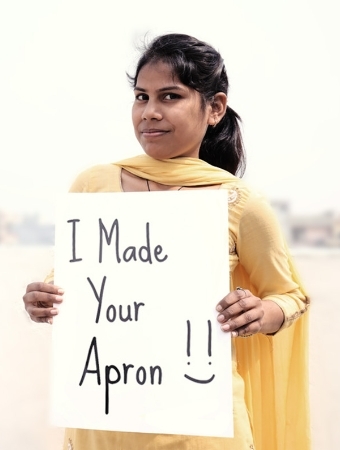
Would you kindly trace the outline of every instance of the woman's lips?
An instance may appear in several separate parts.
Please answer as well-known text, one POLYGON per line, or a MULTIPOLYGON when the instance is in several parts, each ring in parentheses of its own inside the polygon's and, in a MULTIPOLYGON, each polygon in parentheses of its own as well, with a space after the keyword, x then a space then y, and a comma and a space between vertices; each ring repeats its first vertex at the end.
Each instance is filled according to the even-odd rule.
POLYGON ((168 131, 160 129, 145 129, 147 130, 142 130, 141 132, 144 137, 157 137, 165 134, 169 132, 168 131))

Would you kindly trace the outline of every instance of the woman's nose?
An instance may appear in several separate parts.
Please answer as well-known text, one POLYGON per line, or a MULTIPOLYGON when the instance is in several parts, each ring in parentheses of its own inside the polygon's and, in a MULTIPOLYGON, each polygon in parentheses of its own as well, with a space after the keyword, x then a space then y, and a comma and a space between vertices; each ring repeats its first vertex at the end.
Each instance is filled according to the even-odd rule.
POLYGON ((152 119, 156 120, 160 120, 162 119, 162 115, 159 104, 156 102, 149 100, 145 105, 145 106, 142 113, 142 119, 145 120, 152 120, 152 119))

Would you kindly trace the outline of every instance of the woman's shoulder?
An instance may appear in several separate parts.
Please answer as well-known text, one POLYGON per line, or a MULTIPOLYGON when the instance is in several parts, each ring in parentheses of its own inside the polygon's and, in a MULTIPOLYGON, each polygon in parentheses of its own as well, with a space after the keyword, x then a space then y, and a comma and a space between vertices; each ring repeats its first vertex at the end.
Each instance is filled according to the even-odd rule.
POLYGON ((266 195, 259 190, 253 187, 243 180, 239 178, 235 178, 229 182, 221 184, 221 188, 228 190, 228 198, 229 214, 234 220, 239 221, 244 216, 250 214, 257 216, 257 215, 262 214, 266 211, 267 213, 271 208, 270 203, 266 195))
POLYGON ((121 168, 111 163, 106 164, 101 164, 95 165, 86 169, 79 174, 71 186, 70 192, 111 192, 120 191, 120 178, 121 168))
POLYGON ((222 184, 221 188, 228 191, 228 199, 229 209, 233 209, 233 208, 237 207, 237 209, 243 209, 248 200, 254 193, 253 189, 245 182, 241 178, 234 177, 230 180, 222 184))

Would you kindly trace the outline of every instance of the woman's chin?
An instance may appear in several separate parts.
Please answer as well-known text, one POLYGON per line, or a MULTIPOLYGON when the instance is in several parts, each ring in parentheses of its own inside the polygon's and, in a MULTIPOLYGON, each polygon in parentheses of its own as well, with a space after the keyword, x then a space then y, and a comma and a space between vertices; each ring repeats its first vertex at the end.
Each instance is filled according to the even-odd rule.
POLYGON ((157 160, 166 159, 170 159, 174 157, 176 157, 175 156, 168 152, 163 150, 157 149, 143 148, 144 153, 150 157, 154 159, 159 159, 157 160))
POLYGON ((160 160, 167 159, 173 159, 182 157, 186 157, 199 158, 199 152, 193 152, 189 154, 183 152, 183 154, 180 152, 172 151, 174 152, 169 151, 169 149, 159 149, 147 147, 143 147, 143 150, 145 154, 154 159, 160 160))

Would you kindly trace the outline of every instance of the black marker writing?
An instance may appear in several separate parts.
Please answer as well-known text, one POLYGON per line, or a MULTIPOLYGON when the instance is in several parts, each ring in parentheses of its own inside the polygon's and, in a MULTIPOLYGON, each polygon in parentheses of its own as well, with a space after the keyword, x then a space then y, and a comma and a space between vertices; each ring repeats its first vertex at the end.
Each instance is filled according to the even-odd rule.
MULTIPOLYGON (((212 337, 211 332, 212 334, 211 322, 212 321, 208 320, 208 356, 211 357, 212 355, 212 348, 211 350, 212 342, 212 337)), ((211 364, 210 362, 209 364, 211 364)))
POLYGON ((101 383, 100 373, 99 366, 99 361, 97 345, 96 337, 93 337, 93 338, 90 345, 84 369, 79 385, 81 386, 82 385, 84 380, 87 373, 97 374, 97 384, 100 385, 101 383), (93 350, 94 352, 96 369, 94 370, 89 370, 88 367, 92 353, 93 350))
MULTIPOLYGON (((145 303, 141 302, 133 302, 133 306, 128 304, 129 305, 117 305, 111 304, 107 307, 106 314, 106 319, 113 324, 118 316, 119 320, 123 322, 134 321, 139 321, 139 310, 141 306, 145 306, 145 303), (118 309, 118 314, 116 313, 118 309)), ((88 276, 87 279, 98 302, 96 318, 95 323, 99 322, 101 315, 105 284, 107 278, 104 275, 101 285, 99 294, 92 281, 88 276)))
POLYGON ((152 264, 154 260, 160 263, 167 261, 168 255, 162 255, 163 249, 161 245, 157 245, 152 249, 151 245, 150 228, 150 224, 147 222, 145 226, 145 236, 146 244, 139 247, 132 245, 127 246, 124 250, 121 249, 120 240, 120 228, 118 219, 115 219, 112 224, 109 233, 101 218, 99 221, 99 263, 102 263, 103 259, 103 250, 104 240, 110 246, 114 236, 115 250, 115 256, 117 263, 135 261, 152 264))
POLYGON ((121 260, 119 256, 119 226, 118 219, 115 219, 111 227, 109 235, 103 223, 101 218, 99 218, 99 231, 100 235, 99 244, 99 260, 100 264, 102 262, 103 246, 103 233, 105 234, 105 238, 108 245, 112 244, 111 243, 112 238, 114 230, 115 228, 116 232, 115 246, 116 258, 117 262, 120 264, 121 260))
MULTIPOLYGON (((109 390, 109 386, 116 384, 120 382, 122 378, 122 374, 123 373, 123 380, 124 384, 128 384, 128 375, 129 369, 134 369, 135 366, 131 364, 127 364, 123 363, 122 366, 122 373, 117 366, 113 365, 105 366, 105 414, 109 414, 109 407, 110 401, 109 390), (111 378, 111 371, 114 371, 114 379, 111 378)), ((157 371, 158 379, 158 385, 162 384, 162 371, 161 367, 157 365, 158 366, 149 366, 149 373, 144 366, 140 366, 135 372, 135 380, 139 385, 143 385, 146 383, 148 374, 149 374, 150 378, 150 384, 153 385, 155 384, 155 376, 157 371)))
POLYGON ((78 219, 71 219, 73 220, 68 220, 67 223, 72 223, 72 259, 68 261, 71 262, 77 262, 82 261, 82 258, 76 258, 76 223, 81 221, 78 219))
POLYGON ((141 302, 140 303, 134 302, 133 303, 133 308, 132 305, 124 305, 126 306, 120 305, 116 306, 112 304, 107 308, 106 317, 109 322, 113 322, 116 320, 117 314, 117 308, 119 312, 118 314, 119 320, 123 322, 134 321, 132 320, 138 321, 139 317, 139 309, 141 306, 145 306, 145 304, 141 302), (126 308, 126 312, 124 316, 123 312, 124 306, 126 308), (134 317, 133 319, 132 312, 132 308, 134 311, 134 317))
MULTIPOLYGON (((187 356, 190 357, 190 352, 191 336, 191 329, 190 322, 191 321, 187 320, 187 356)), ((189 362, 188 364, 190 364, 189 362)))
POLYGON ((106 280, 106 276, 104 276, 102 280, 100 291, 100 292, 99 296, 98 293, 93 283, 89 277, 87 277, 87 279, 92 289, 95 296, 98 301, 97 313, 95 322, 98 323, 99 321, 101 310, 103 297, 105 284, 106 280))
MULTIPOLYGON (((134 380, 138 385, 142 386, 148 382, 152 385, 162 385, 162 369, 159 365, 151 366, 148 369, 143 366, 136 367, 132 364, 123 363, 121 369, 116 365, 111 364, 105 366, 105 414, 109 414, 110 396, 110 386, 118 383, 122 381, 125 385, 134 380)), ((96 381, 98 386, 101 385, 100 369, 99 362, 99 355, 96 337, 93 337, 88 352, 85 365, 79 385, 82 386, 87 374, 96 374, 96 381), (94 356, 95 369, 89 369, 90 359, 94 356)))
MULTIPOLYGON (((186 320, 187 326, 187 337, 186 352, 188 357, 192 356, 191 355, 191 325, 190 320, 186 320)), ((211 321, 209 320, 207 321, 208 327, 208 356, 211 357, 212 355, 212 332, 211 321)), ((194 383, 205 384, 210 383, 215 377, 215 375, 213 375, 208 379, 203 379, 205 380, 194 378, 184 373, 184 377, 191 381, 196 382, 194 383)), ((208 365, 211 365, 211 362, 209 361, 208 365)), ((190 361, 186 364, 190 365, 190 361)))

